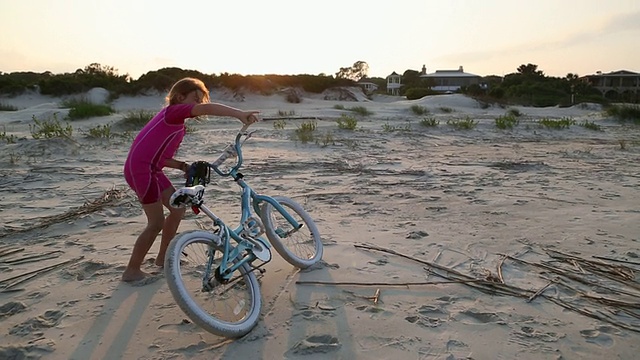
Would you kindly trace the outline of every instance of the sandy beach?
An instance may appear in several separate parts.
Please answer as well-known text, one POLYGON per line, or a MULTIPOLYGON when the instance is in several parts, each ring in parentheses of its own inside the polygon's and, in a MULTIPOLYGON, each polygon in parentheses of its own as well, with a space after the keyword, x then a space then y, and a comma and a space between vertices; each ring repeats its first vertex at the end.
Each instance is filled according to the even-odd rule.
MULTIPOLYGON (((143 211, 121 175, 131 138, 90 139, 85 132, 99 124, 110 124, 114 132, 127 110, 160 110, 164 95, 117 98, 112 104, 116 114, 71 122, 73 139, 32 139, 29 126, 35 118, 65 117, 68 109, 59 108, 61 100, 33 93, 0 100, 20 110, 0 113, 0 131, 18 138, 14 143, 0 139, 0 359, 539 359, 633 359, 640 349, 640 281, 633 275, 640 270, 640 130, 636 127, 607 118, 598 104, 545 108, 486 106, 457 93, 413 100, 377 95, 370 99, 356 93, 356 101, 333 100, 325 95, 303 94, 301 104, 287 103, 283 94, 264 96, 248 94, 241 99, 213 91, 211 100, 247 110, 258 109, 266 120, 251 127, 256 131, 244 147, 246 181, 260 193, 289 196, 305 206, 316 222, 325 244, 323 262, 300 272, 275 254, 261 279, 263 310, 259 325, 243 338, 230 340, 208 333, 191 322, 175 303, 161 274, 140 285, 119 281, 136 238, 146 223, 143 211), (306 143, 294 139, 296 128, 310 119, 317 121, 316 140, 306 143), (520 112, 520 123, 511 130, 498 130, 494 121, 512 108, 520 112), (563 130, 540 127, 540 119, 573 119, 577 123, 563 130), (353 131, 338 128, 336 121, 343 113, 357 117, 359 126, 353 131), (463 119, 478 121, 474 129, 463 130, 446 123, 463 119), (363 117, 348 111, 355 106, 367 108, 373 114, 363 117), (601 126, 600 132, 578 125, 587 121, 601 126), (427 108, 429 114, 415 115, 411 106, 427 108), (424 117, 438 121, 438 126, 423 126, 424 117), (283 130, 274 127, 277 117, 286 123, 283 130)), ((214 159, 240 128, 240 122, 226 117, 192 122, 177 157, 190 161, 214 159)), ((239 192, 232 180, 215 178, 207 189, 207 204, 232 225, 239 219, 239 192)), ((198 217, 189 211, 179 231, 196 229, 198 217)), ((145 271, 158 271, 152 259, 157 252, 159 238, 150 252, 145 271)), ((183 180, 179 171, 168 171, 177 187, 183 180)))

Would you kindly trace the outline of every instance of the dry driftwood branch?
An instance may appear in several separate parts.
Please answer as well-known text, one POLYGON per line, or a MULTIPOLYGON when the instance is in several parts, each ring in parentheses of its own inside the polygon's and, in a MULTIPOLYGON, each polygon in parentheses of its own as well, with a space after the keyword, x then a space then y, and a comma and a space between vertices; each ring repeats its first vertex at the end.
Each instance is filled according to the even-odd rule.
POLYGON ((502 257, 500 263, 498 264, 497 271, 500 282, 504 284, 505 283, 504 280, 502 273, 502 266, 507 257, 503 256, 502 257))
POLYGON ((2 257, 14 254, 25 250, 25 248, 8 248, 0 251, 0 257, 2 257))
MULTIPOLYGON (((490 291, 489 288, 493 288, 493 293, 498 293, 506 295, 512 295, 517 297, 534 298, 531 294, 542 297, 562 307, 592 318, 615 325, 621 328, 636 332, 640 332, 640 328, 622 322, 600 313, 596 313, 587 309, 577 307, 561 299, 544 295, 543 292, 546 287, 536 292, 504 284, 491 282, 484 280, 476 282, 468 281, 462 281, 467 285, 486 292, 490 291)), ((434 272, 434 275, 449 279, 452 274, 467 280, 474 280, 467 275, 462 274, 454 270, 413 257, 408 255, 402 254, 393 250, 371 245, 363 245, 353 245, 358 248, 380 251, 406 258, 428 266, 427 271, 433 271, 430 268, 436 268, 446 272, 447 275, 441 274, 434 272)), ((564 272, 547 265, 537 264, 516 258, 512 256, 500 254, 510 259, 532 266, 537 266, 549 271, 566 276, 572 279, 592 286, 603 287, 602 285, 584 280, 576 275, 564 272)), ((590 296, 586 293, 577 291, 582 295, 586 295, 585 298, 609 305, 614 304, 634 308, 639 304, 628 303, 590 296)))
MULTIPOLYGON (((462 282, 481 291, 492 294, 501 293, 499 294, 510 295, 521 297, 527 297, 527 295, 523 293, 523 289, 521 289, 507 285, 481 279, 477 279, 447 267, 429 262, 415 257, 403 254, 393 250, 372 245, 356 244, 355 247, 358 248, 383 252, 399 256, 422 264, 428 266, 426 270, 438 276, 448 280, 462 282), (446 274, 441 274, 432 270, 437 269, 445 273, 446 274)), ((532 293, 532 291, 524 290, 528 293, 532 293)))
POLYGON ((39 221, 30 226, 24 228, 10 229, 0 234, 0 238, 13 234, 27 232, 32 230, 45 228, 53 224, 78 218, 85 215, 98 211, 115 202, 127 196, 128 189, 120 189, 114 188, 104 192, 101 196, 90 202, 85 203, 79 207, 73 208, 64 213, 40 218, 36 220, 40 220, 39 221))
POLYGON ((542 294, 548 287, 556 282, 555 280, 551 280, 550 282, 546 284, 546 285, 529 297, 526 301, 528 303, 530 302, 538 296, 542 294))
POLYGON ((0 263, 9 264, 20 264, 29 262, 40 261, 53 258, 50 256, 54 254, 65 253, 61 250, 57 250, 53 251, 47 252, 46 253, 30 255, 15 259, 11 259, 3 261, 0 261, 0 263))
POLYGON ((640 262, 636 262, 618 259, 600 256, 594 255, 592 255, 593 258, 610 261, 615 262, 623 263, 627 264, 636 265, 640 266, 640 262))
POLYGON ((63 262, 38 269, 17 275, 6 279, 0 280, 0 284, 4 284, 10 282, 9 284, 3 286, 3 288, 8 289, 14 286, 29 280, 41 274, 51 271, 68 264, 76 262, 84 258, 84 256, 80 256, 73 259, 67 260, 63 262), (16 281, 9 282, 13 280, 16 281))
POLYGON ((321 285, 344 286, 385 286, 394 287, 399 286, 406 287, 411 286, 434 285, 459 283, 480 282, 486 282, 485 280, 479 279, 474 279, 470 280, 463 280, 441 281, 408 282, 395 283, 381 282, 341 282, 319 281, 296 281, 296 284, 301 285, 321 285))

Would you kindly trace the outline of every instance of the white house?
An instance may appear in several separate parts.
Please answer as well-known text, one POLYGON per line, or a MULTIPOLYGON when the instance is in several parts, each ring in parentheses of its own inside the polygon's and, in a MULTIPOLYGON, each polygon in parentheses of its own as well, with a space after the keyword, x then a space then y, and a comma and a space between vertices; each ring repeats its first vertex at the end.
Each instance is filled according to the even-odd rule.
POLYGON ((364 92, 368 94, 375 92, 378 88, 379 86, 376 84, 365 78, 362 78, 357 82, 358 86, 362 87, 364 92))
POLYGON ((426 73, 426 67, 423 65, 420 78, 427 80, 431 85, 432 90, 440 92, 456 92, 462 87, 480 83, 481 76, 464 72, 463 66, 460 66, 458 70, 437 70, 433 73, 426 73))
POLYGON ((386 77, 387 83, 387 93, 393 95, 399 95, 402 84, 401 82, 402 76, 398 74, 394 71, 393 73, 386 77))

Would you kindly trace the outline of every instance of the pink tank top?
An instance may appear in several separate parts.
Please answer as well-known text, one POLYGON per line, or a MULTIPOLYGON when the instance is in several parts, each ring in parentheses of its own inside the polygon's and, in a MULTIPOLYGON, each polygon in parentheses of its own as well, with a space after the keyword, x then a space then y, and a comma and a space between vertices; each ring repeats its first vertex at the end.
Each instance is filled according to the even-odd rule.
POLYGON ((125 165, 125 171, 129 171, 132 174, 143 172, 149 172, 160 171, 164 166, 165 160, 173 158, 184 137, 185 131, 184 123, 186 118, 191 117, 191 111, 195 104, 178 104, 165 107, 148 122, 139 133, 134 140, 130 149, 125 165))

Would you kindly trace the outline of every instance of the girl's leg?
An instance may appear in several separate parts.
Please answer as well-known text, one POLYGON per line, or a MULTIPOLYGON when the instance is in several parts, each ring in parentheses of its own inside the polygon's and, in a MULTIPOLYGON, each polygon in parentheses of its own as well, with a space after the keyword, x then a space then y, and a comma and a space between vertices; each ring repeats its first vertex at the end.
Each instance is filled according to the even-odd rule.
POLYGON ((169 201, 171 196, 176 189, 172 186, 166 189, 162 193, 162 201, 164 205, 170 212, 164 221, 164 225, 162 230, 162 234, 160 248, 155 263, 158 266, 164 266, 164 262, 166 250, 170 242, 175 236, 181 221, 185 213, 185 208, 174 208, 170 206, 169 201))
POLYGON ((164 221, 163 205, 161 200, 150 204, 143 204, 142 207, 145 213, 148 222, 146 227, 136 240, 129 262, 122 276, 122 281, 136 281, 144 278, 147 274, 140 269, 145 257, 159 233, 163 229, 164 221))

